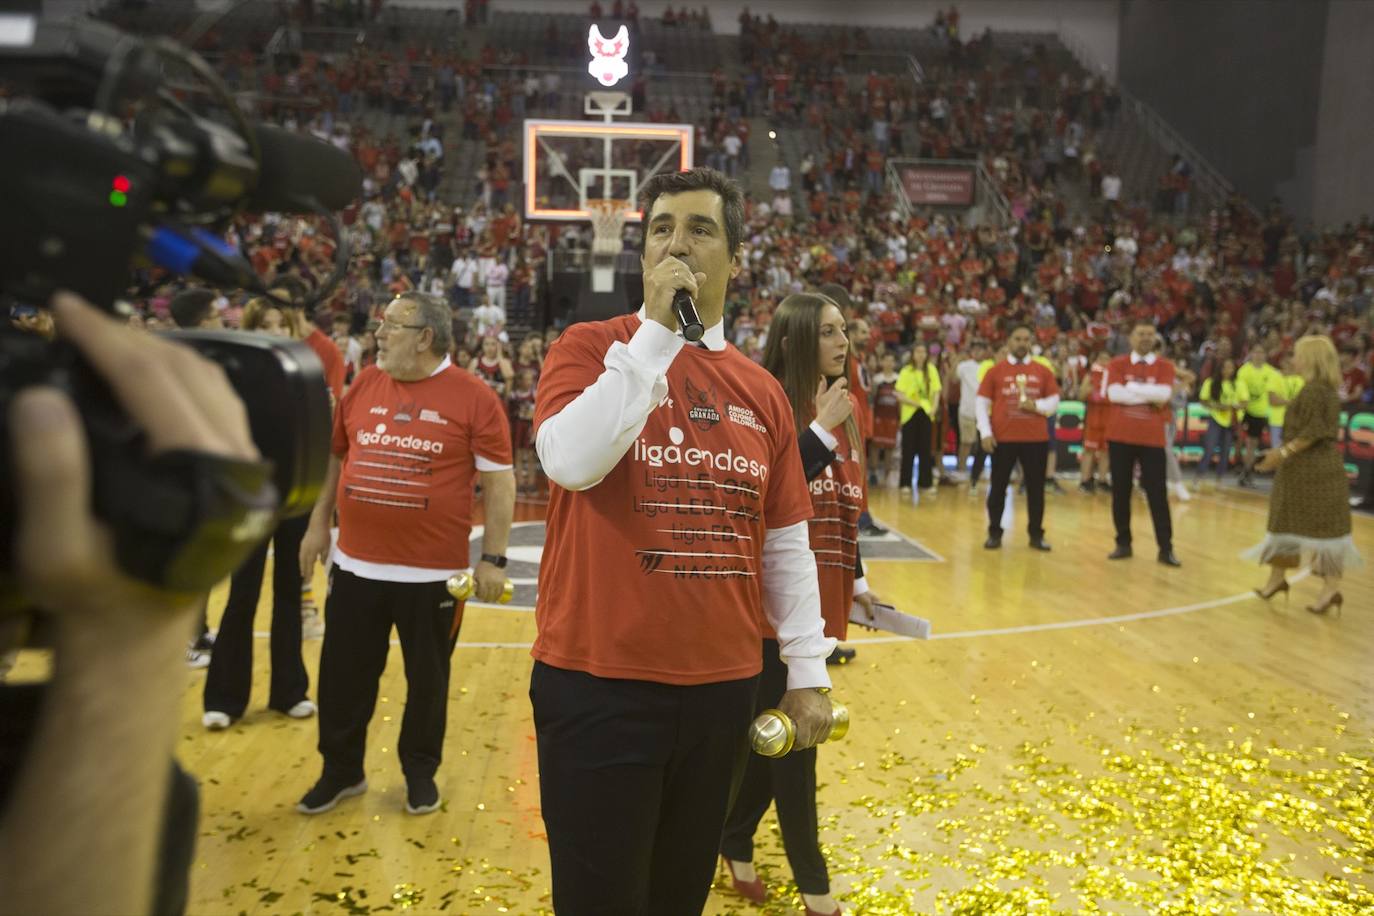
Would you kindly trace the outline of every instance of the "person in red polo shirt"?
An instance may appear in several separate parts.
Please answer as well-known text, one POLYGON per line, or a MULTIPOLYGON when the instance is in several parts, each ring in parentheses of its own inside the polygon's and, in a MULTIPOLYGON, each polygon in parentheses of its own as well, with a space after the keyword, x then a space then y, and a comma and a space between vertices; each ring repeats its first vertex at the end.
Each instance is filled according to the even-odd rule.
POLYGON ((1046 417, 1054 416, 1059 404, 1059 389, 1053 371, 1031 358, 1032 331, 1028 325, 1020 324, 1013 327, 1008 340, 1009 353, 1006 359, 994 365, 984 376, 979 385, 975 409, 977 425, 984 450, 992 454, 992 466, 987 505, 989 524, 985 549, 1000 549, 1003 533, 1001 526, 1007 489, 1014 467, 1020 463, 1027 500, 1029 545, 1036 550, 1048 551, 1052 548, 1044 538, 1043 519, 1045 485, 1049 445, 1046 417))
POLYGON ((406 811, 417 815, 437 810, 441 799, 434 777, 442 757, 452 651, 463 612, 446 590, 446 579, 469 566, 470 523, 475 477, 481 476, 485 519, 481 561, 475 566, 476 599, 491 602, 500 595, 515 492, 508 419, 503 404, 482 381, 451 363, 452 311, 445 301, 420 293, 407 293, 387 305, 378 334, 378 362, 359 373, 336 410, 329 472, 300 547, 300 570, 309 579, 316 561, 333 561, 319 676, 319 750, 324 762, 322 776, 296 806, 301 813, 319 814, 366 790, 364 756, 366 737, 394 625, 405 661, 407 697, 397 750, 406 781, 406 811), (339 536, 331 555, 329 523, 337 507, 339 536))
POLYGON ((1155 352, 1158 338, 1154 324, 1138 321, 1130 334, 1131 352, 1114 358, 1107 369, 1107 397, 1111 406, 1106 433, 1112 488, 1113 517, 1116 531, 1116 547, 1108 559, 1124 559, 1132 556, 1131 505, 1135 468, 1139 466, 1142 486, 1147 495, 1158 548, 1158 562, 1170 566, 1181 566, 1172 548, 1172 524, 1166 488, 1165 427, 1170 417, 1175 371, 1173 364, 1155 352))
POLYGON ((537 742, 542 811, 549 841, 554 909, 562 916, 618 913, 699 914, 707 899, 734 779, 743 762, 760 670, 765 619, 777 635, 788 687, 778 706, 797 723, 797 748, 814 747, 832 721, 825 664, 835 640, 825 637, 816 567, 806 522, 812 515, 791 406, 777 379, 725 342, 722 318, 726 287, 741 267, 744 197, 738 185, 713 169, 657 175, 640 188, 646 240, 643 255, 644 304, 636 314, 570 326, 549 349, 537 396, 534 436, 542 467, 552 483, 537 606, 530 691, 537 742), (691 294, 706 330, 700 342, 690 346, 679 333, 671 301, 679 288, 691 294))

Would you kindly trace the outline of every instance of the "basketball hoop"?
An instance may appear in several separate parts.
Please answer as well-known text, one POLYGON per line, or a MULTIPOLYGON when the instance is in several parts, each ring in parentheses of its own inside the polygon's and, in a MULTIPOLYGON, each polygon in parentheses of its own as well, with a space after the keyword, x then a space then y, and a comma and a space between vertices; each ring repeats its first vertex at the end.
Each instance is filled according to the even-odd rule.
POLYGON ((613 257, 622 251, 622 234, 629 202, 623 199, 608 198, 588 199, 586 206, 589 213, 594 235, 592 247, 592 255, 613 257))

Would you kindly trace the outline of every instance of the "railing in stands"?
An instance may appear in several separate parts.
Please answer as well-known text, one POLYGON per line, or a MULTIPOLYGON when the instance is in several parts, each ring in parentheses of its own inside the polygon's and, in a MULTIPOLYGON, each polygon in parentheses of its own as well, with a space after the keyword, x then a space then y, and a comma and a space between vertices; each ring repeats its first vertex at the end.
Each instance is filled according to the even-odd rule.
MULTIPOLYGON (((1117 84, 1123 111, 1134 118, 1148 136, 1166 151, 1180 153, 1192 168, 1191 183, 1200 194, 1213 200, 1219 205, 1224 204, 1235 191, 1234 185, 1204 156, 1147 103, 1132 94, 1116 76, 1115 70, 1099 60, 1087 42, 1071 29, 1061 28, 1058 34, 1059 41, 1085 70, 1117 84)), ((1252 217, 1259 218, 1258 210, 1247 200, 1245 206, 1252 217)))
POLYGON ((1010 205, 1000 188, 986 168, 983 162, 980 158, 977 162, 977 173, 982 199, 989 204, 1000 220, 1000 225, 1004 227, 1012 225, 1015 221, 1010 205))

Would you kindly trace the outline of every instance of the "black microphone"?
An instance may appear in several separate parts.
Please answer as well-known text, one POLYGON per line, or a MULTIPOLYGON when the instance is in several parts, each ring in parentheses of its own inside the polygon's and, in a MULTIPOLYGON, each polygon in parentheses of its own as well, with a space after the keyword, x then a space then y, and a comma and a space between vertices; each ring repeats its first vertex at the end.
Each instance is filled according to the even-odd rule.
POLYGON ((686 289, 679 289, 675 291, 672 304, 674 313, 684 337, 687 341, 695 343, 701 339, 704 333, 704 327, 691 296, 686 289))
POLYGON ((326 142, 270 125, 258 124, 254 127, 260 150, 261 164, 257 186, 248 196, 244 206, 251 212, 312 212, 312 201, 330 211, 344 210, 361 195, 363 177, 361 168, 350 154, 326 142))

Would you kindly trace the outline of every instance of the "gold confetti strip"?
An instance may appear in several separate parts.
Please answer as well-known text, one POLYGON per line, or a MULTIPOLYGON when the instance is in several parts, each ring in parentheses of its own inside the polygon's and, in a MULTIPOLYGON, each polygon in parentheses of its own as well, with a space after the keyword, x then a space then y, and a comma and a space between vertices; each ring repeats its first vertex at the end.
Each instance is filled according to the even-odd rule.
MULTIPOLYGON (((1112 739, 1085 735, 1058 748, 1050 738, 995 749, 996 767, 988 763, 991 741, 956 742, 950 734, 923 760, 890 750, 871 762, 821 758, 821 771, 845 769, 839 783, 872 783, 879 790, 827 811, 824 787, 819 791, 823 846, 836 894, 852 914, 891 916, 930 912, 963 916, 1140 912, 1170 916, 1272 913, 1287 916, 1351 916, 1374 913, 1374 739, 1352 740, 1347 715, 1319 724, 1346 748, 1285 746, 1256 729, 1255 713, 1244 714, 1245 728, 1199 729, 1181 708, 1176 728, 1158 729, 1123 721, 1112 739)), ((772 894, 761 916, 795 913, 801 902, 784 857, 776 821, 766 821, 755 862, 772 894)), ((739 901, 725 891, 714 898, 724 908, 739 901)))

